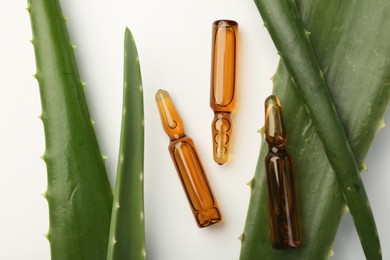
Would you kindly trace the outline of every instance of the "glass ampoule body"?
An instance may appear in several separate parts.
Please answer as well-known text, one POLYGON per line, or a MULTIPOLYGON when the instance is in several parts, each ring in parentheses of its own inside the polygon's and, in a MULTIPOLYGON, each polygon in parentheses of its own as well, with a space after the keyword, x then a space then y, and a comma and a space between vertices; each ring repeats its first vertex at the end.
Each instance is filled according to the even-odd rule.
POLYGON ((184 131, 184 126, 180 117, 175 108, 168 92, 164 90, 159 90, 156 94, 156 102, 159 110, 162 123, 164 130, 170 138, 169 151, 177 172, 179 176, 198 227, 206 227, 221 221, 221 214, 216 200, 212 192, 193 140, 187 136, 184 131))
POLYGON ((227 162, 229 158, 232 129, 232 125, 231 114, 236 106, 236 71, 237 49, 238 23, 231 20, 218 20, 213 23, 212 28, 212 54, 211 77, 210 100, 210 106, 214 112, 214 116, 212 124, 212 131, 213 153, 214 161, 221 165, 227 162))
POLYGON ((298 217, 296 203, 293 174, 293 169, 291 159, 285 148, 287 137, 283 124, 282 109, 279 99, 275 96, 269 96, 265 102, 265 139, 268 145, 268 153, 265 158, 266 180, 267 184, 268 202, 269 217, 271 237, 273 247, 278 249, 293 248, 297 248, 301 246, 301 242, 298 217))

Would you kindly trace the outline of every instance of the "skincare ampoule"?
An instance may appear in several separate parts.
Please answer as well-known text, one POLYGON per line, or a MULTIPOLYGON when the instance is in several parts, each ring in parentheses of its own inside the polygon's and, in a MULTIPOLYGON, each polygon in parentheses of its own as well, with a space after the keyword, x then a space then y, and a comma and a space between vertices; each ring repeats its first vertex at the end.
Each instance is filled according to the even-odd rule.
POLYGON ((273 247, 279 249, 292 248, 296 248, 300 247, 301 243, 296 204, 293 176, 293 170, 290 156, 285 149, 285 145, 287 137, 283 124, 282 109, 279 99, 275 96, 269 96, 265 102, 265 139, 268 145, 268 153, 265 158, 265 162, 268 196, 268 201, 270 228, 272 243, 273 247))
POLYGON ((237 22, 230 20, 218 20, 213 23, 212 28, 212 58, 211 77, 210 100, 210 106, 214 112, 214 118, 212 124, 213 157, 215 162, 221 165, 227 162, 229 156, 232 128, 231 114, 235 107, 236 83, 236 59, 238 26, 237 22))
POLYGON ((187 197, 196 221, 199 227, 206 227, 221 221, 221 215, 216 201, 210 188, 206 177, 205 172, 192 139, 185 135, 184 128, 182 121, 174 106, 170 96, 168 92, 164 90, 159 90, 156 94, 156 101, 159 111, 163 127, 171 141, 169 145, 169 151, 187 197))

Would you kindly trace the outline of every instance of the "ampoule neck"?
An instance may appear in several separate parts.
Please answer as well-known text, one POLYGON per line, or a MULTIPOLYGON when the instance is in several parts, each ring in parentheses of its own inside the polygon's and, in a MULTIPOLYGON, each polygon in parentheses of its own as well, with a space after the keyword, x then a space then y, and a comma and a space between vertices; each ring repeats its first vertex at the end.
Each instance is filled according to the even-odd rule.
POLYGON ((272 154, 284 153, 286 152, 285 145, 284 143, 279 145, 269 144, 268 142, 268 152, 272 154))
POLYGON ((177 141, 179 141, 187 137, 188 136, 184 133, 180 135, 179 134, 175 134, 168 137, 170 137, 170 141, 172 142, 177 141))

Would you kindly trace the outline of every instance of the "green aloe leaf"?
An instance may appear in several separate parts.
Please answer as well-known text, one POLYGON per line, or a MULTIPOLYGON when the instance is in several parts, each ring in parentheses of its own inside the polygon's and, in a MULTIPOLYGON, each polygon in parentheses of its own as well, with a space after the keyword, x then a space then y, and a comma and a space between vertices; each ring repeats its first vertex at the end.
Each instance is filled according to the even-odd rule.
POLYGON ((72 45, 70 41, 59 1, 55 0, 29 0, 28 10, 30 14, 37 71, 36 77, 39 83, 42 107, 42 119, 44 126, 46 145, 46 150, 43 158, 47 164, 48 185, 46 196, 49 206, 49 213, 50 229, 48 235, 50 243, 52 259, 86 259, 97 260, 106 258, 112 203, 112 191, 107 176, 103 158, 94 131, 83 90, 83 84, 80 79, 75 60, 72 45))
MULTIPOLYGON (((367 1, 343 1, 297 0, 296 4, 306 30, 311 31, 310 42, 330 91, 331 97, 339 114, 355 159, 360 170, 365 168, 364 159, 377 131, 384 125, 383 117, 390 98, 390 24, 388 17, 390 12, 390 3, 381 0, 367 1)), ((264 166, 262 162, 267 149, 263 143, 255 176, 251 183, 252 189, 251 199, 245 228, 242 239, 241 259, 326 259, 331 253, 331 247, 342 216, 346 209, 342 191, 334 173, 330 161, 338 161, 329 158, 329 154, 335 152, 327 150, 326 133, 319 134, 318 128, 328 126, 319 126, 317 119, 313 121, 313 112, 310 108, 316 100, 306 96, 299 85, 304 81, 297 81, 298 77, 306 77, 307 83, 312 84, 309 74, 316 73, 309 70, 315 67, 304 64, 290 63, 286 55, 305 55, 309 53, 296 51, 302 49, 301 45, 287 44, 283 50, 279 49, 283 61, 276 72, 274 93, 281 98, 288 137, 287 149, 293 157, 295 170, 298 207, 301 218, 301 224, 303 247, 297 250, 277 251, 271 247, 269 231, 264 166), (293 75, 297 70, 301 75, 293 75), (291 67, 300 66, 305 69, 291 67), (292 76, 296 84, 291 81, 292 76)), ((367 259, 380 259, 379 244, 376 240, 375 230, 370 222, 359 222, 360 228, 369 230, 369 234, 365 238, 367 259), (375 237, 371 242, 368 237, 375 237)), ((278 17, 282 22, 286 18, 270 10, 261 9, 263 2, 276 2, 255 0, 268 27, 278 17)), ((294 9, 294 3, 289 1, 275 1, 281 2, 294 9)), ((339 159, 340 166, 346 163, 345 157, 339 159)), ((281 46, 279 41, 273 37, 276 45, 281 46)), ((358 212, 354 212, 355 217, 360 217, 358 212)), ((329 130, 330 137, 334 134, 329 130)), ((302 44, 298 39, 296 44, 302 44)))
POLYGON ((130 30, 126 28, 125 32, 124 57, 124 78, 123 99, 122 122, 120 147, 113 207, 112 212, 110 234, 107 259, 114 259, 141 260, 145 259, 144 228, 143 188, 144 146, 144 128, 143 105, 143 94, 141 76, 138 56, 136 46, 130 30))
POLYGON ((376 259, 381 258, 381 249, 374 219, 362 181, 359 174, 359 170, 356 163, 341 120, 335 107, 322 71, 312 47, 306 31, 294 2, 281 0, 257 0, 256 4, 266 24, 268 30, 290 75, 291 80, 300 92, 310 116, 314 127, 323 145, 327 157, 338 179, 341 191, 354 220, 367 259, 376 259))

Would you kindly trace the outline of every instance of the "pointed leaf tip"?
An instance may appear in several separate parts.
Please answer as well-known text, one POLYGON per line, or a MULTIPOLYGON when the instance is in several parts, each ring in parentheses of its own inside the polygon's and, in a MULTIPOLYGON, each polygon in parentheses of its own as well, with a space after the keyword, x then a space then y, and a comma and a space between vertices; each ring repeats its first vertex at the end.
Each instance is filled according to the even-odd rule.
POLYGON ((125 39, 130 38, 128 39, 133 39, 133 36, 131 31, 127 26, 125 29, 125 39))

